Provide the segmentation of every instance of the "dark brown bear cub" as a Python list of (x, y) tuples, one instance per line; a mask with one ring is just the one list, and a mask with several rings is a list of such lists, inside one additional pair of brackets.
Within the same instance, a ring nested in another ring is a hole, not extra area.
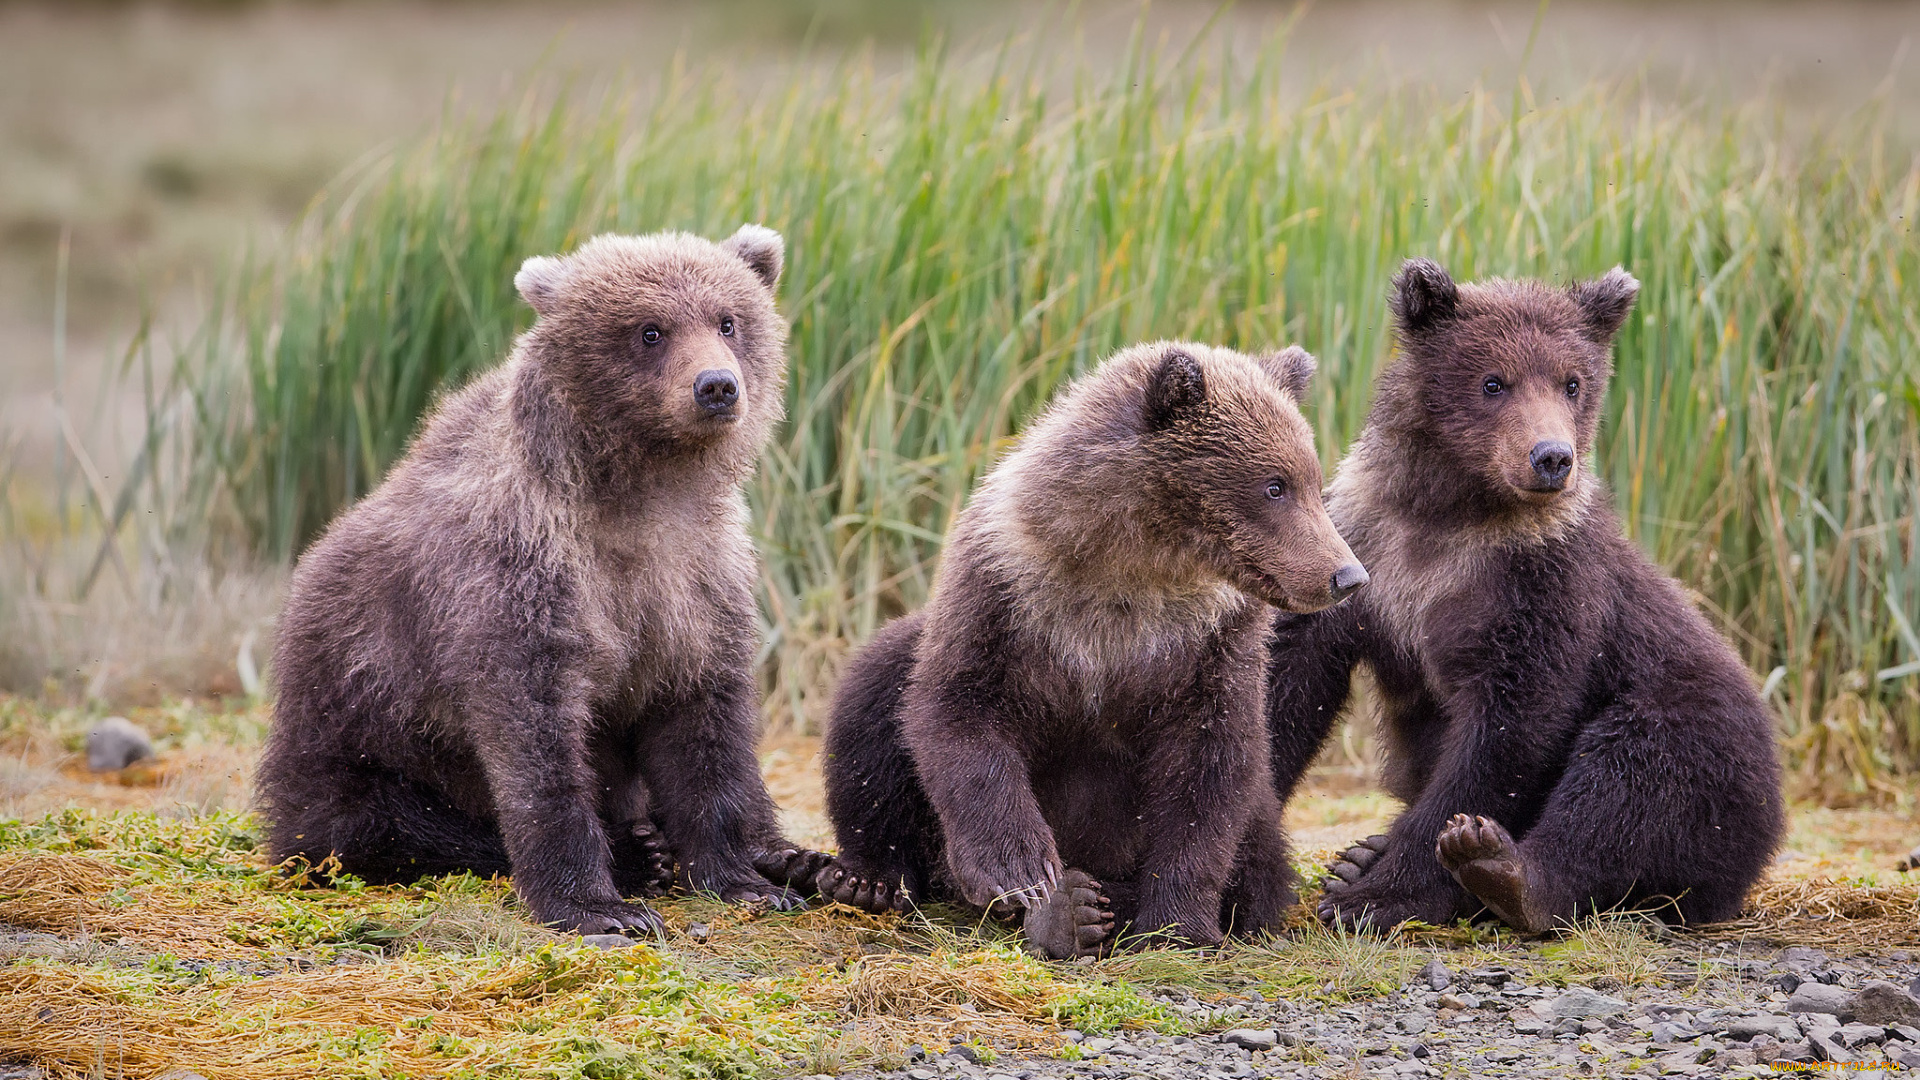
[(1336, 602), (1367, 579), (1323, 511), (1314, 441), (1296, 406), (1314, 363), (1298, 348), (1258, 359), (1221, 349), (1161, 343), (1124, 350), (1064, 393), (987, 478), (952, 529), (927, 607), (886, 627), (854, 661), (838, 692), (826, 743), (827, 802), (842, 852), (817, 880), (823, 895), (873, 910), (901, 910), (924, 897), (953, 897), (977, 908), (1024, 906), (1030, 944), (1055, 958), (1096, 952), (1126, 927), (1198, 945), (1275, 926), (1295, 897), (1270, 771), (1264, 715), (1265, 659), (1273, 606), (1308, 612)]
[(797, 904), (794, 894), (761, 874), (805, 879), (818, 863), (781, 839), (756, 760), (757, 697), (753, 675), (756, 562), (740, 486), (782, 411), (785, 326), (773, 303), (784, 247), (773, 231), (749, 225), (721, 244), (684, 234), (596, 238), (566, 258), (530, 258), (514, 281), (538, 317), (505, 364), (443, 400), (384, 484), (335, 522), (301, 559), (282, 615), (273, 663), (279, 698), (258, 782), (274, 859), (336, 857), (346, 871), (381, 882), (459, 871), (512, 874), (516, 889), (541, 921), (586, 933), (662, 927), (652, 910), (622, 899), (667, 885), (675, 859), (683, 884), (734, 900)]
[(1437, 264), (1414, 259), (1394, 281), (1401, 356), (1384, 372), (1367, 425), (1330, 486), (1329, 512), (1375, 578), (1365, 596), (1339, 610), (1279, 620), (1272, 650), (1271, 712), (1276, 779), (1285, 800), (1348, 698), (1351, 669), (1367, 664), (1380, 692), (1389, 789), (1408, 805), (1387, 834), (1353, 848), (1336, 864), (1320, 909), (1323, 919), (1387, 926), (1414, 918), (1440, 924), (1487, 909), (1520, 931), (1541, 931), (1587, 912), (1631, 905), (1694, 924), (1733, 917), (1774, 851), (1784, 826), (1773, 727), (1742, 663), (1676, 587), (1624, 536), (1600, 481), (1588, 470), (1615, 337), (1639, 287), (1622, 269), (1566, 289), (1500, 280), (1457, 286)]

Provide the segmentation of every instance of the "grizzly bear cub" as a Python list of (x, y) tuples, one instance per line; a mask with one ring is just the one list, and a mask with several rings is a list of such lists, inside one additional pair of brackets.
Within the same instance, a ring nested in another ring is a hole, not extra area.
[(1611, 344), (1637, 296), (1638, 283), (1622, 269), (1564, 289), (1502, 279), (1458, 286), (1436, 263), (1410, 260), (1393, 283), (1401, 356), (1384, 372), (1368, 422), (1328, 491), (1331, 516), (1375, 576), (1367, 595), (1339, 610), (1280, 619), (1273, 639), (1270, 704), (1278, 792), (1286, 799), (1347, 700), (1353, 667), (1370, 667), (1383, 711), (1387, 787), (1408, 806), (1386, 833), (1350, 849), (1335, 865), (1319, 910), (1325, 920), (1386, 926), (1413, 919), (1439, 924), (1487, 910), (1522, 932), (1539, 932), (1588, 912), (1618, 907), (1653, 908), (1691, 924), (1731, 918), (1770, 859), (1784, 827), (1773, 726), (1742, 662), (1671, 581), (1625, 535), (1589, 462), (1611, 366)]
[(922, 899), (944, 896), (1005, 914), (1023, 906), (1030, 945), (1053, 958), (1096, 953), (1124, 927), (1198, 945), (1275, 926), (1296, 897), (1270, 774), (1263, 706), (1271, 606), (1306, 612), (1333, 604), (1367, 580), (1320, 505), (1320, 469), (1310, 430), (1295, 406), (1315, 365), (1299, 348), (1257, 359), (1223, 349), (1163, 342), (1126, 349), (1066, 391), (982, 483), (951, 531), (925, 608), (886, 627), (853, 662), (837, 694), (825, 747), (827, 805), (842, 851), (815, 881), (823, 896), (876, 911), (901, 910)]
[(786, 328), (773, 300), (785, 253), (778, 233), (748, 225), (720, 244), (686, 234), (596, 237), (567, 258), (529, 258), (514, 281), (538, 317), (505, 364), (442, 401), (385, 482), (332, 525), (299, 562), (281, 618), (273, 664), (279, 695), (258, 783), (273, 859), (335, 857), (343, 870), (383, 883), (459, 871), (506, 874), (539, 920), (583, 933), (663, 928), (655, 912), (621, 897), (657, 892), (673, 880), (737, 901), (797, 905), (786, 878), (804, 885), (819, 862), (782, 839), (756, 761), (755, 556), (741, 486), (782, 411)]

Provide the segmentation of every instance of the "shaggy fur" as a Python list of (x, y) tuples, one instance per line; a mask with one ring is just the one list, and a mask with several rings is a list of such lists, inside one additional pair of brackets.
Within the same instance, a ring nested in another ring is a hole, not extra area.
[(798, 902), (755, 870), (803, 871), (808, 857), (782, 840), (754, 757), (758, 702), (753, 675), (756, 566), (740, 487), (782, 411), (786, 326), (773, 305), (784, 245), (773, 231), (749, 225), (721, 244), (685, 234), (594, 238), (569, 257), (528, 259), (515, 284), (539, 316), (505, 363), (444, 400), (382, 486), (339, 518), (300, 560), (280, 622), (274, 665), (279, 694), (258, 784), (274, 859), (337, 857), (343, 870), (388, 882), (462, 870), (512, 874), (515, 887), (541, 921), (583, 932), (659, 928), (654, 912), (621, 897), (658, 890), (675, 859), (682, 883), (738, 901)]
[(1366, 579), (1323, 511), (1313, 439), (1295, 404), (1313, 364), (1298, 348), (1258, 360), (1225, 350), (1160, 343), (1127, 349), (1066, 391), (985, 480), (952, 529), (927, 607), (885, 628), (852, 664), (837, 695), (826, 746), (827, 805), (842, 846), (838, 862), (818, 877), (824, 895), (875, 910), (900, 909), (933, 894), (985, 909), (998, 902), (1026, 907), (1029, 939), (1050, 956), (1094, 952), (1122, 925), (1196, 944), (1219, 941), (1223, 923), (1244, 932), (1274, 926), (1294, 897), (1263, 725), (1264, 670), (1272, 607), (1309, 611), (1331, 604)]
[(1622, 533), (1600, 481), (1586, 470), (1611, 365), (1611, 344), (1639, 286), (1622, 269), (1565, 290), (1510, 280), (1457, 286), (1437, 264), (1415, 259), (1396, 278), (1394, 304), (1403, 353), (1384, 374), (1368, 425), (1338, 472), (1328, 495), (1331, 515), (1375, 577), (1365, 595), (1339, 610), (1279, 620), (1272, 649), (1271, 714), (1277, 791), (1286, 799), (1348, 699), (1351, 669), (1365, 663), (1379, 686), (1389, 789), (1408, 806), (1386, 835), (1358, 845), (1337, 863), (1320, 911), (1325, 919), (1388, 925), (1415, 918), (1438, 924), (1487, 909), (1521, 930), (1538, 931), (1596, 909), (1649, 906), (1686, 923), (1731, 918), (1775, 849), (1783, 826), (1773, 727), (1742, 663), (1682, 594)]

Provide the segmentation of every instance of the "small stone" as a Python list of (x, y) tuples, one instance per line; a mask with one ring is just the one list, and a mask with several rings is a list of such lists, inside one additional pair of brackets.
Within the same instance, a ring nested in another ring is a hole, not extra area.
[(1468, 992), (1456, 993), (1444, 993), (1439, 996), (1436, 1003), (1441, 1009), (1470, 1010), (1480, 1007), (1480, 1000), (1478, 996)]
[(581, 935), (580, 941), (584, 944), (603, 950), (611, 950), (631, 947), (637, 944), (637, 940), (620, 934)]
[(1523, 1056), (1523, 1052), (1515, 1047), (1501, 1047), (1491, 1051), (1486, 1055), (1489, 1061), (1501, 1063), (1510, 1063), (1518, 1060)]
[(1427, 1032), (1432, 1020), (1432, 1014), (1422, 1010), (1412, 1010), (1393, 1020), (1391, 1029), (1401, 1034), (1418, 1035)]
[(1497, 987), (1503, 985), (1511, 979), (1511, 973), (1505, 969), (1494, 967), (1473, 970), (1467, 973), (1468, 979)]
[(1899, 985), (1885, 980), (1875, 980), (1868, 983), (1853, 996), (1849, 1010), (1855, 1019), (1863, 1023), (1880, 1025), (1920, 1023), (1920, 1002)]
[(933, 1070), (922, 1068), (916, 1068), (908, 1071), (907, 1076), (912, 1080), (937, 1080), (938, 1074)]
[(1083, 1051), (1096, 1055), (1105, 1053), (1113, 1049), (1116, 1041), (1106, 1038), (1093, 1038), (1085, 1041), (1082, 1045)]
[(1794, 990), (1785, 1010), (1790, 1013), (1806, 1013), (1832, 1015), (1845, 1019), (1851, 1017), (1852, 995), (1837, 987), (1817, 982), (1805, 982)]
[(997, 1072), (988, 1074), (987, 1080), (1017, 1080), (1017, 1078), (1009, 1074)]
[(1776, 955), (1774, 962), (1777, 966), (1809, 970), (1826, 966), (1829, 962), (1829, 956), (1823, 951), (1816, 948), (1794, 946), (1786, 948)]
[(929, 1056), (923, 1044), (914, 1043), (908, 1046), (903, 1053), (908, 1062), (918, 1062), (926, 1060)]
[(1912, 1043), (1920, 1044), (1920, 1027), (1899, 1023), (1887, 1024), (1889, 1037)]
[(1538, 1035), (1546, 1029), (1547, 1022), (1538, 1018), (1520, 1014), (1513, 1020), (1513, 1027), (1516, 1033), (1527, 1035)]
[(1434, 956), (1420, 969), (1418, 976), (1433, 991), (1443, 991), (1449, 988), (1454, 981), (1452, 973), (1438, 956)]
[(1227, 1031), (1220, 1036), (1220, 1041), (1225, 1044), (1253, 1051), (1270, 1051), (1278, 1045), (1278, 1032), (1273, 1029), (1253, 1029), (1244, 1028)]
[(1851, 1049), (1863, 1045), (1878, 1045), (1886, 1041), (1886, 1030), (1884, 1026), (1872, 1024), (1855, 1022), (1843, 1025), (1840, 1029), (1837, 1037), (1840, 1044)]
[(1084, 1041), (1085, 1037), (1081, 1031), (1072, 1028), (1062, 1029), (1061, 1034), (1062, 1038), (1071, 1043), (1080, 1043)]
[(87, 734), (85, 744), (89, 771), (108, 772), (124, 769), (135, 762), (152, 756), (153, 750), (151, 741), (147, 733), (124, 717), (112, 716), (102, 721)]
[(1908, 1069), (1920, 1069), (1920, 1050), (1903, 1048), (1896, 1053), (1888, 1055), (1891, 1059)]
[(1539, 1002), (1533, 1006), (1534, 1013), (1545, 1020), (1571, 1018), (1582, 1019), (1615, 1015), (1629, 1010), (1629, 1003), (1624, 1000), (1603, 995), (1587, 987), (1574, 986), (1556, 998)]
[(982, 1064), (982, 1056), (977, 1049), (966, 1043), (955, 1043), (949, 1051), (971, 1064)]

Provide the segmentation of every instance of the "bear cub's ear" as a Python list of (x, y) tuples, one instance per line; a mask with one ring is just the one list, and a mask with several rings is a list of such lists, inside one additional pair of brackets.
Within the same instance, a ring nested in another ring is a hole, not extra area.
[(1406, 261), (1392, 283), (1391, 307), (1403, 333), (1410, 334), (1418, 333), (1451, 319), (1457, 311), (1458, 288), (1446, 270), (1433, 260), (1415, 257)]
[(1317, 370), (1317, 360), (1297, 344), (1286, 348), (1277, 353), (1260, 357), (1258, 361), (1262, 367), (1294, 400), (1296, 405), (1303, 401), (1311, 379)]
[(1617, 266), (1599, 278), (1574, 284), (1569, 289), (1569, 294), (1581, 312), (1586, 336), (1591, 340), (1604, 345), (1609, 344), (1624, 322), (1636, 300), (1641, 283), (1622, 267)]
[(721, 242), (720, 247), (743, 260), (761, 280), (769, 292), (776, 287), (784, 266), (784, 240), (778, 232), (757, 224), (744, 224), (734, 235)]
[(1145, 395), (1146, 416), (1150, 431), (1163, 431), (1179, 421), (1196, 413), (1205, 403), (1206, 392), (1204, 376), (1196, 358), (1175, 348), (1164, 355), (1150, 376)]
[(515, 276), (514, 283), (518, 292), (539, 315), (546, 316), (554, 314), (558, 307), (560, 290), (566, 277), (566, 262), (560, 257), (536, 256), (527, 259)]

